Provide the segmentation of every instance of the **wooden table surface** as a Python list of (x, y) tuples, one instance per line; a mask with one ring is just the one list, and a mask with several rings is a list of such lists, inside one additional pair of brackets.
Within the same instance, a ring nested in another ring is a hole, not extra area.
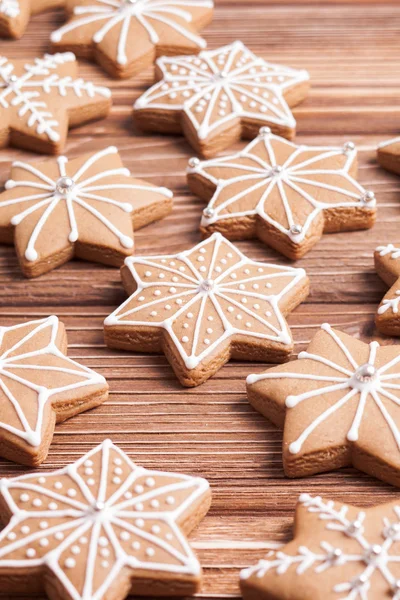
[[(102, 320), (125, 299), (118, 270), (76, 261), (33, 281), (23, 279), (12, 247), (0, 247), (0, 325), (56, 314), (67, 324), (70, 355), (108, 378), (112, 394), (103, 406), (58, 426), (45, 469), (60, 468), (109, 436), (143, 466), (205, 476), (213, 488), (212, 510), (191, 538), (206, 572), (201, 598), (238, 598), (238, 571), (262, 557), (269, 542), (288, 540), (295, 502), (302, 490), (365, 506), (395, 498), (397, 490), (350, 468), (302, 480), (286, 480), (281, 465), (281, 432), (250, 408), (245, 395), (245, 375), (264, 370), (266, 365), (232, 362), (205, 384), (192, 390), (181, 388), (164, 356), (137, 355), (108, 350), (103, 343)], [(328, 235), (297, 265), (305, 268), (311, 279), (311, 297), (288, 318), (295, 338), (295, 354), (304, 349), (322, 322), (327, 321), (354, 336), (390, 343), (394, 340), (380, 338), (374, 327), (373, 315), (386, 289), (373, 269), (373, 250), (379, 243), (399, 242), (400, 179), (381, 170), (376, 163), (375, 145), (400, 131), (400, 3), (301, 2), (218, 0), (214, 23), (204, 32), (211, 49), (239, 38), (267, 59), (310, 71), (313, 87), (309, 99), (294, 111), (298, 122), (298, 142), (335, 145), (354, 140), (360, 152), (359, 182), (376, 192), (379, 208), (377, 224), (371, 231)], [(130, 81), (110, 81), (95, 66), (82, 62), (81, 74), (113, 89), (114, 107), (108, 119), (71, 131), (67, 150), (70, 156), (99, 149), (109, 144), (118, 145), (127, 167), (136, 175), (172, 189), (176, 197), (173, 213), (165, 220), (136, 233), (137, 254), (178, 252), (200, 241), (198, 227), (203, 204), (188, 192), (184, 173), (191, 150), (183, 138), (145, 136), (131, 127), (131, 107), (134, 99), (152, 83), (152, 68)], [(46, 51), (50, 31), (63, 22), (61, 12), (34, 17), (24, 38), (16, 42), (0, 41), (0, 52), (13, 57), (33, 57)], [(284, 264), (289, 262), (256, 241), (238, 244), (252, 258)], [(10, 148), (0, 151), (0, 180), (8, 178), (10, 162), (18, 158), (32, 160), (36, 157)], [(0, 459), (0, 476), (24, 474), (26, 469)]]

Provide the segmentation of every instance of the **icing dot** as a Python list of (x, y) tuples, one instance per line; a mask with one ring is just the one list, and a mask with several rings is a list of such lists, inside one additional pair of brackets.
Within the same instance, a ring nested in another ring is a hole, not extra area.
[(11, 532), (7, 535), (7, 539), (11, 541), (16, 539), (17, 537), (16, 533), (15, 532)]
[(139, 542), (137, 541), (136, 541), (132, 543), (132, 548), (135, 550), (139, 550), (141, 546)]
[(229, 306), (227, 310), (229, 310), (227, 311), (231, 313), (234, 312), (234, 308), (231, 306)]
[(171, 287), (170, 289), (169, 287), (169, 292), (172, 294), (176, 293), (176, 291), (177, 291), (175, 287)]
[(48, 522), (44, 521), (43, 521), (39, 523), (39, 528), (43, 530), (48, 528)]
[(266, 288), (270, 289), (271, 287), (272, 289), (272, 285), (269, 281), (267, 284), (266, 282)]
[(231, 279), (237, 279), (237, 274), (235, 273), (233, 273), (230, 275)]
[(154, 296), (159, 296), (161, 295), (161, 291), (159, 290), (155, 290), (154, 292)]
[(147, 548), (146, 551), (146, 555), (150, 557), (153, 557), (155, 553), (155, 550), (152, 548)]
[(173, 539), (173, 535), (169, 532), (168, 532), (165, 537), (167, 538), (165, 539), (171, 540)]
[(183, 301), (181, 298), (179, 298), (176, 300), (176, 304), (178, 305), (182, 305)]
[(57, 503), (53, 502), (51, 502), (48, 507), (50, 510), (54, 511), (58, 509), (58, 507)]
[(141, 528), (144, 527), (145, 523), (143, 519), (137, 519), (135, 522), (136, 526)]
[(114, 470), (114, 473), (117, 475), (121, 475), (123, 472), (122, 468), (118, 467), (117, 466)]
[(95, 484), (95, 480), (93, 478), (89, 478), (87, 481), (87, 483), (89, 486), (93, 486)]
[(167, 504), (169, 505), (173, 505), (175, 502), (175, 498), (172, 496), (167, 496), (166, 501)]
[(189, 312), (187, 315), (187, 318), (191, 319), (192, 317), (193, 319), (193, 313)]
[(58, 490), (62, 489), (63, 486), (61, 482), (57, 481), (56, 483), (55, 481), (54, 488)]
[(151, 529), (152, 533), (157, 534), (159, 534), (161, 530), (161, 528), (157, 525), (153, 525)]
[(135, 506), (134, 507), (136, 511), (142, 511), (144, 509), (144, 505), (143, 504), (139, 502), (140, 503), (135, 504)]
[(272, 315), (273, 314), (269, 311), (266, 311), (265, 315), (268, 317), (271, 317)]
[(171, 305), (167, 304), (166, 306), (165, 304), (165, 309), (168, 310), (172, 309), (171, 308)]
[(87, 475), (92, 475), (93, 473), (93, 469), (91, 468), (86, 468), (84, 472), (86, 476)]
[(142, 302), (146, 299), (145, 298), (144, 296), (140, 296), (138, 299), (139, 302)]
[(89, 467), (93, 466), (93, 461), (92, 461), (89, 459), (85, 461), (84, 464), (85, 467)]
[(244, 284), (240, 284), (239, 287), (239, 289), (243, 291), (244, 290), (246, 289)]
[(49, 540), (46, 538), (42, 538), (39, 542), (40, 546), (45, 547), (47, 547), (49, 544)]
[(150, 271), (146, 271), (145, 273), (145, 277), (150, 277), (152, 274), (152, 272)]
[(42, 505), (42, 501), (39, 498), (35, 498), (32, 503), (34, 507), (39, 507)]
[(159, 506), (159, 501), (155, 499), (151, 500), (150, 504), (152, 508), (158, 508)]
[(189, 324), (188, 323), (184, 323), (183, 326), (184, 329), (188, 329), (189, 328)]
[(120, 477), (114, 477), (112, 480), (112, 482), (116, 485), (120, 484), (121, 482), (121, 481)]
[(100, 551), (100, 555), (103, 557), (107, 558), (110, 554), (110, 552), (108, 548), (102, 548)]
[(260, 305), (256, 303), (256, 304), (253, 305), (253, 307), (255, 310), (259, 310), (260, 309)]
[(29, 494), (25, 493), (24, 493), (20, 495), (20, 501), (23, 502), (28, 502), (30, 497), (29, 498)]
[[(255, 285), (254, 283), (252, 287), (254, 287), (252, 288), (256, 290), (259, 289), (259, 285), (255, 283)], [(268, 288), (268, 285), (267, 286)]]
[(105, 547), (108, 546), (108, 539), (105, 537), (103, 536), (99, 538), (98, 542), (101, 547)]
[(76, 496), (77, 494), (76, 490), (72, 488), (67, 490), (67, 495), (72, 498)]
[(139, 494), (143, 493), (144, 489), (144, 487), (143, 486), (138, 484), (134, 487), (134, 491), (138, 494)]
[(56, 540), (61, 541), (64, 539), (64, 534), (61, 532), (56, 532), (54, 536)]
[(34, 548), (28, 548), (26, 552), (26, 556), (29, 558), (34, 558), (36, 556), (36, 552)]
[(108, 561), (103, 561), (102, 560), (101, 565), (103, 568), (107, 568), (109, 565)]
[(72, 546), (71, 550), (72, 554), (77, 555), (79, 555), (81, 551), (79, 546), (77, 545), (73, 545), (75, 546)]
[(83, 545), (87, 544), (88, 540), (86, 537), (81, 537), (79, 540), (79, 542)]
[(246, 326), (247, 328), (251, 328), (252, 327), (252, 323), (250, 322), (246, 322)]
[(27, 525), (21, 527), (21, 533), (25, 535), (29, 534), (30, 530), (29, 526), (25, 526)]
[(207, 328), (206, 332), (209, 334), (213, 333), (213, 329), (211, 328)]
[(155, 483), (155, 482), (154, 478), (150, 477), (148, 477), (145, 482), (146, 486), (150, 487), (154, 487)]
[(160, 273), (158, 277), (160, 279), (164, 279), (165, 278), (165, 274), (164, 273)]
[(40, 477), (38, 480), (39, 484), (43, 485), (44, 483), (45, 485), (46, 481), (45, 477)]
[(74, 568), (76, 565), (76, 560), (70, 557), (65, 560), (64, 565), (67, 569)]
[(205, 340), (204, 338), (204, 343), (205, 345), (209, 345), (210, 344), (210, 340), (206, 338)]
[(184, 336), (183, 335), (182, 340), (183, 343), (187, 343), (189, 340), (190, 339), (186, 336)]
[(122, 532), (121, 532), (120, 536), (121, 540), (126, 541), (128, 541), (130, 538), (130, 534), (128, 532), (124, 531)]
[(212, 322), (214, 320), (212, 316), (208, 316), (207, 319), (208, 321)]
[(153, 317), (156, 317), (157, 315), (157, 311), (153, 311), (149, 314)]

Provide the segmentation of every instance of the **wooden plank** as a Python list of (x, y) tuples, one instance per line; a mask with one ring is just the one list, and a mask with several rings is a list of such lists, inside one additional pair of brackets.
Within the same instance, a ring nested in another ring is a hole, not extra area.
[[(398, 491), (350, 468), (303, 480), (285, 480), (281, 462), (281, 433), (249, 407), (245, 395), (245, 375), (263, 370), (266, 366), (233, 361), (202, 387), (186, 390), (179, 386), (164, 356), (133, 355), (105, 348), (102, 332), (102, 319), (125, 299), (118, 270), (76, 261), (31, 282), (22, 278), (12, 247), (0, 247), (0, 324), (6, 325), (55, 313), (67, 324), (71, 356), (101, 372), (111, 383), (109, 402), (58, 427), (48, 460), (41, 470), (60, 467), (109, 436), (143, 466), (178, 470), (207, 477), (212, 485), (214, 498), (211, 512), (191, 538), (206, 569), (202, 600), (239, 598), (237, 582), (239, 569), (253, 563), (265, 553), (269, 542), (282, 542), (289, 538), (293, 508), (301, 490), (367, 506), (396, 497)], [(299, 263), (311, 275), (311, 297), (289, 317), (295, 340), (295, 355), (305, 348), (321, 323), (326, 320), (355, 336), (393, 344), (393, 340), (377, 335), (372, 317), (386, 288), (374, 272), (372, 252), (380, 242), (398, 241), (400, 179), (379, 170), (375, 158), (376, 143), (400, 130), (400, 84), (397, 64), (400, 53), (400, 7), (398, 2), (303, 1), (257, 0), (217, 0), (216, 17), (205, 33), (211, 48), (239, 38), (267, 59), (310, 70), (313, 86), (309, 99), (296, 110), (299, 142), (336, 145), (352, 139), (360, 149), (360, 183), (375, 191), (379, 202), (379, 220), (372, 231), (327, 236)], [(137, 252), (141, 254), (183, 250), (200, 240), (198, 226), (203, 204), (187, 190), (184, 172), (191, 150), (182, 138), (143, 135), (131, 126), (131, 106), (135, 98), (152, 83), (152, 68), (130, 81), (111, 81), (96, 67), (82, 60), (81, 75), (113, 88), (114, 106), (109, 119), (71, 131), (67, 149), (71, 156), (101, 148), (110, 143), (118, 145), (127, 166), (137, 175), (175, 191), (175, 210), (166, 220), (136, 233)], [(29, 58), (47, 50), (48, 33), (63, 21), (60, 12), (35, 17), (22, 41), (0, 43), (0, 53)], [(245, 242), (239, 247), (253, 258), (291, 264), (258, 242)], [(17, 158), (35, 159), (35, 155), (11, 149), (0, 152), (0, 182), (6, 180), (11, 162)], [(0, 460), (0, 477), (25, 473), (25, 468)]]

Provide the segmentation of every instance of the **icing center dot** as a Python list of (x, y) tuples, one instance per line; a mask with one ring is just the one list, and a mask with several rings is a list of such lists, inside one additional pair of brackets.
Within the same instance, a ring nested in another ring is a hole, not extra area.
[(62, 177), (57, 180), (56, 185), (56, 190), (60, 195), (64, 196), (72, 192), (73, 189), (75, 185), (74, 180), (69, 177)]
[(200, 291), (205, 292), (211, 292), (214, 286), (214, 281), (210, 279), (206, 279), (202, 281), (200, 285)]
[(11, 87), (18, 81), (18, 77), (15, 75), (11, 75), (7, 78), (8, 77), (4, 78), (4, 82), (6, 87)]
[(377, 382), (377, 377), (378, 373), (376, 368), (372, 364), (366, 363), (357, 369), (357, 370), (351, 379), (351, 386), (361, 391), (375, 387)]

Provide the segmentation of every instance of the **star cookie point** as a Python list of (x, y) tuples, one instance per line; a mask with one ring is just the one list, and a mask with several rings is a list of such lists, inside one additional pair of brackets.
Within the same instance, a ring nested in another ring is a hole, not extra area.
[(26, 581), (32, 581), (43, 576), (36, 568), (45, 566), (53, 576), (38, 583), (51, 595), (79, 600), (108, 598), (111, 589), (116, 600), (123, 600), (130, 589), (135, 594), (145, 595), (156, 590), (164, 595), (185, 595), (197, 592), (201, 578), (201, 567), (186, 538), (208, 511), (211, 495), (208, 482), (203, 478), (146, 469), (133, 463), (127, 455), (107, 439), (76, 462), (58, 471), (24, 476), (0, 481), (0, 503), (3, 518), (10, 521), (0, 534), (0, 578), (4, 578), (6, 586), (12, 581), (14, 570), (22, 571), (26, 594)]
[(365, 189), (356, 181), (357, 153), (353, 144), (347, 144), (343, 147), (314, 147), (294, 144), (265, 130), (242, 151), (233, 155), (204, 161), (190, 159), (187, 171), (188, 182), (192, 191), (209, 203), (203, 212), (200, 227), (205, 236), (219, 230), (232, 239), (257, 238), (294, 260), (300, 258), (315, 245), (324, 232), (331, 232), (369, 228), (374, 224), (376, 216), (376, 200), (373, 192)]
[(81, 365), (66, 356), (67, 342), (64, 326), (55, 315), (44, 319), (23, 323), (8, 327), (0, 326), (0, 396), (2, 400), (2, 411), (0, 421), (1, 454), (6, 458), (32, 466), (40, 464), (46, 457), (51, 441), (56, 421), (60, 422), (74, 415), (99, 405), (108, 397), (108, 387), (104, 377)]
[(68, 261), (75, 254), (79, 257), (120, 267), (126, 256), (132, 253), (134, 245), (133, 231), (168, 215), (172, 208), (172, 192), (137, 179), (123, 165), (117, 149), (112, 146), (103, 150), (71, 160), (64, 156), (44, 163), (28, 163), (17, 161), (12, 165), (12, 177), (5, 186), (6, 191), (0, 195), (0, 230), (4, 235), (5, 241), (13, 242), (11, 226), (15, 227), (14, 240), (18, 257), (24, 274), (29, 277), (38, 276)]
[(77, 76), (77, 64), (74, 54), (66, 52), (52, 55), (46, 53), (43, 58), (37, 58), (30, 62), (20, 59), (10, 59), (0, 56), (0, 130), (3, 147), (9, 144), (42, 153), (57, 154), (65, 144), (70, 121), (69, 112), (74, 111), (73, 127), (91, 120), (106, 117), (111, 107), (111, 91), (107, 88), (96, 85)]
[(131, 295), (105, 322), (105, 339), (108, 346), (130, 350), (155, 352), (164, 351), (182, 384), (189, 386), (198, 385), (213, 375), (231, 356), (258, 360), (262, 357), (279, 363), (291, 352), (293, 341), (285, 317), (308, 295), (308, 279), (304, 270), (267, 264), (249, 259), (218, 232), (190, 250), (174, 255), (127, 258), (122, 269), (122, 277), (125, 288)]
[(378, 274), (381, 278), (390, 288), (384, 297), (377, 311), (375, 320), (378, 330), (387, 335), (400, 336), (400, 316), (399, 312), (400, 302), (400, 248), (392, 243), (388, 244), (377, 247), (374, 256), (375, 267)]
[(31, 15), (53, 8), (58, 8), (64, 5), (65, 0), (0, 0), (0, 35), (8, 38), (19, 39), (24, 33), (28, 24)]
[(400, 175), (400, 136), (383, 142), (379, 144), (377, 151), (377, 156), (379, 164), (384, 168), (389, 171), (396, 174)]
[(265, 600), (271, 598), (301, 600), (307, 596), (318, 600), (336, 600), (340, 598), (378, 600), (384, 597), (398, 600), (400, 588), (399, 554), (400, 528), (400, 507), (396, 501), (365, 510), (302, 493), (299, 499), (295, 516), (294, 539), (276, 552), (272, 552), (256, 565), (241, 572), (240, 583), (244, 600), (256, 597)]
[(265, 416), (284, 429), (283, 458), (285, 473), (291, 477), (301, 477), (352, 465), (359, 469), (394, 485), (400, 486), (400, 417), (397, 379), (400, 368), (400, 348), (395, 346), (381, 346), (375, 341), (368, 344), (325, 325), (312, 340), (308, 350), (299, 354), (298, 360), (248, 378), (248, 395), (250, 403)]
[(157, 0), (94, 0), (89, 6), (86, 0), (79, 0), (66, 5), (68, 18), (67, 23), (51, 34), (51, 41), (56, 49), (64, 49), (73, 48), (77, 54), (92, 57), (112, 76), (122, 78), (130, 77), (155, 61), (157, 54), (169, 55), (198, 52), (207, 46), (206, 41), (199, 35), (199, 31), (212, 21), (214, 3), (209, 0), (165, 0), (161, 3)]
[(240, 41), (216, 50), (203, 51), (197, 56), (162, 57), (158, 59), (156, 71), (158, 82), (140, 97), (134, 105), (134, 120), (145, 130), (176, 133), (182, 131), (192, 146), (204, 157), (213, 156), (242, 137), (253, 137), (263, 123), (289, 139), (293, 137), (296, 123), (289, 107), (299, 104), (307, 94), (309, 83), (309, 76), (307, 72), (272, 64), (255, 55)]

